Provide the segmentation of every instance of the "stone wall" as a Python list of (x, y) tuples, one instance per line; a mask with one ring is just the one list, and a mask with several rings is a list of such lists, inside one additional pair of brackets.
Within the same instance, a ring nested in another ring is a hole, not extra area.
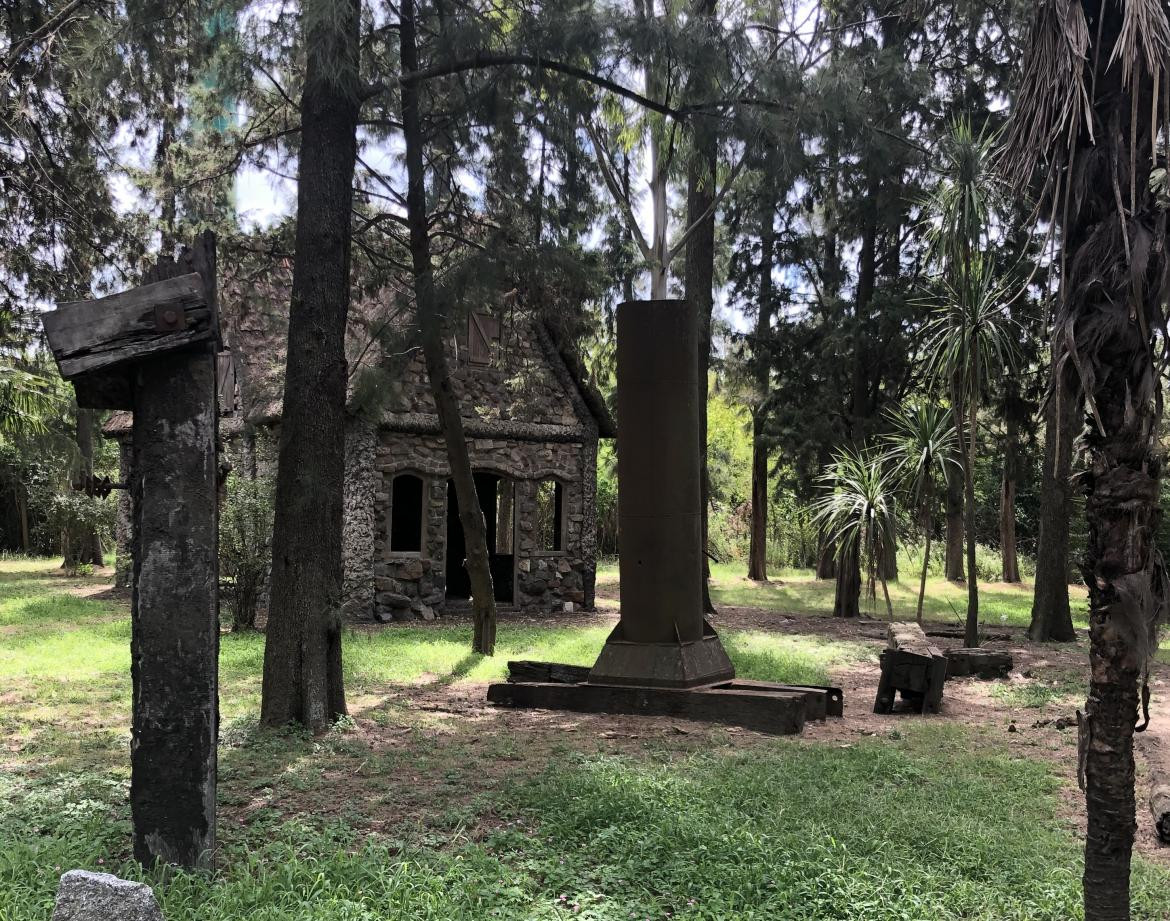
[[(373, 593), (373, 613), (382, 617), (430, 619), (445, 609), (446, 571), (447, 485), (449, 474), (445, 445), (440, 437), (383, 431), (378, 437), (372, 466), (373, 482), (363, 476), (361, 487), (347, 492), (347, 527), (346, 607), (351, 612), (367, 611), (365, 599)], [(469, 446), (475, 469), (511, 478), (516, 484), (514, 517), (516, 567), (514, 609), (532, 613), (561, 610), (568, 601), (578, 608), (592, 608), (595, 561), (590, 554), (592, 531), (586, 512), (595, 491), (595, 446), (572, 443), (542, 443), (503, 439), (471, 439)], [(401, 472), (420, 476), (424, 482), (424, 523), (421, 553), (394, 553), (388, 545), (392, 481)], [(551, 478), (562, 484), (563, 550), (547, 552), (538, 546), (535, 531), (537, 484)], [(364, 535), (371, 520), (374, 531), (373, 543), (367, 544)], [(368, 564), (369, 586), (361, 585)], [(368, 558), (363, 552), (363, 545), (373, 549)], [(360, 477), (350, 476), (346, 483), (357, 483)]]

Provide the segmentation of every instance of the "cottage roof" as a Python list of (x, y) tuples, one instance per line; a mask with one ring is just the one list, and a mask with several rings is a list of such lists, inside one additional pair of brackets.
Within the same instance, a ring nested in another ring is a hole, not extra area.
[[(452, 322), (448, 356), (467, 431), (477, 437), (512, 437), (529, 440), (574, 441), (595, 430), (599, 437), (616, 437), (616, 427), (601, 392), (592, 384), (577, 351), (554, 323), (537, 316), (505, 298), (484, 313), (493, 317), (498, 336), (490, 365), (476, 367), (469, 357), (469, 323)], [(223, 279), (220, 303), (224, 341), (231, 354), (220, 358), (221, 380), (234, 375), (235, 385), (221, 386), (222, 430), (228, 434), (246, 424), (268, 425), (279, 422), (282, 409), (288, 296), (292, 270), (286, 259), (261, 275)], [(350, 406), (352, 411), (369, 413), (372, 405), (381, 427), (402, 432), (437, 433), (438, 421), (416, 339), (411, 304), (384, 292), (356, 297), (351, 307), (347, 344), (350, 373)], [(132, 413), (114, 412), (102, 430), (111, 437), (124, 437), (131, 431)]]

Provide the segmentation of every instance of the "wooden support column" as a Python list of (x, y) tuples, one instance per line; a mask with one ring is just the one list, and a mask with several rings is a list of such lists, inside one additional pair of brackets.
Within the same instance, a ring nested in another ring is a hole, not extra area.
[(133, 514), (132, 547), (134, 563), (131, 651), (133, 697), (130, 794), (135, 858), (146, 866), (163, 863), (189, 868), (211, 868), (215, 845), (218, 708), (218, 478), (217, 321), (214, 235), (205, 234), (176, 260), (164, 258), (149, 272), (142, 286), (105, 299), (63, 305), (44, 319), (48, 339), (63, 376), (74, 383), (80, 407), (133, 409), (131, 489)]
[(135, 858), (145, 865), (163, 862), (186, 867), (209, 867), (215, 842), (218, 622), (216, 410), (214, 349), (208, 346), (143, 362), (136, 368), (133, 388), (135, 399), (133, 430), (134, 585), (132, 615), (133, 728), (131, 797)]

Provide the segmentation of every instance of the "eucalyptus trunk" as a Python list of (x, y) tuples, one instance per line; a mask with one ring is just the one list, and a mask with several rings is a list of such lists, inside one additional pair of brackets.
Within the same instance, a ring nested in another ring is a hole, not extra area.
[[(448, 456), (468, 555), (466, 563), (471, 584), (474, 625), (473, 651), (486, 655), (494, 654), (496, 631), (496, 609), (488, 552), (486, 522), (477, 495), (462, 418), (446, 358), (442, 317), (451, 314), (446, 305), (441, 305), (435, 286), (426, 208), (424, 141), (418, 84), (407, 79), (401, 83), (403, 128), (408, 186), (406, 200), (417, 315), (424, 358)], [(418, 71), (414, 0), (401, 2), (400, 53), (404, 74)]]
[(305, 15), (306, 72), (302, 98), (296, 234), (275, 504), (271, 593), (264, 659), (261, 720), (266, 727), (298, 722), (320, 733), (346, 712), (342, 670), (341, 613), (343, 494), (347, 376), (345, 336), (350, 295), (351, 220), (360, 89), (358, 71), (360, 15), (359, 0), (342, 0), (326, 10), (319, 4)]

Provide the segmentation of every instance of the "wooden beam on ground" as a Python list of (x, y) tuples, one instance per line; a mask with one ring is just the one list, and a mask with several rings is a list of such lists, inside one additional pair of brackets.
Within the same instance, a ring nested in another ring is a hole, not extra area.
[(805, 693), (773, 690), (708, 688), (702, 689), (675, 689), (583, 684), (540, 683), (499, 683), (488, 688), (488, 701), (505, 706), (559, 710), (585, 713), (664, 716), (737, 726), (762, 733), (781, 735), (799, 734), (804, 726), (807, 706)]
[(947, 679), (973, 676), (983, 679), (1006, 678), (1014, 665), (1011, 653), (983, 648), (963, 648), (948, 649), (945, 653), (948, 661)]

